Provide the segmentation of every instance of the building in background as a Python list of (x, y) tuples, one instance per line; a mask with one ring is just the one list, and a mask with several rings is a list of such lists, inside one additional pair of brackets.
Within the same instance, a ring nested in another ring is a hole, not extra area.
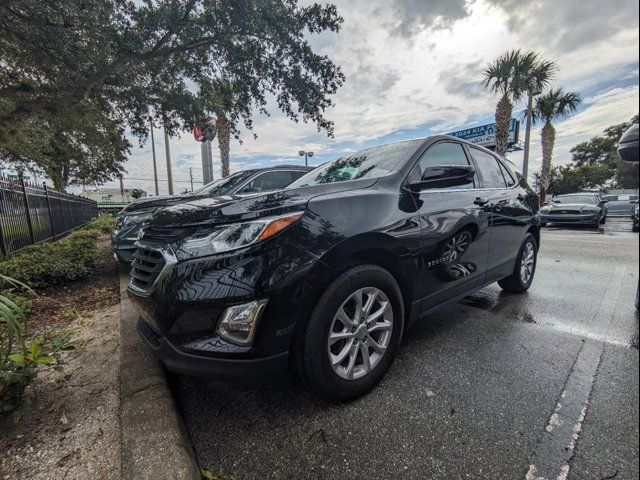
[(137, 199), (142, 198), (147, 196), (147, 192), (141, 189), (133, 188), (135, 189), (104, 188), (98, 188), (94, 189), (88, 190), (81, 192), (80, 196), (94, 200), (98, 203), (99, 212), (106, 213), (112, 211), (118, 211), (131, 203)]

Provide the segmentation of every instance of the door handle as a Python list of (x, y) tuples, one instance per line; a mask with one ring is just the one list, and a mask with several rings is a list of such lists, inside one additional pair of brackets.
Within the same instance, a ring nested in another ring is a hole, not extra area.
[(489, 200), (486, 198), (482, 197), (478, 197), (474, 200), (474, 204), (479, 206), (483, 207), (489, 203)]

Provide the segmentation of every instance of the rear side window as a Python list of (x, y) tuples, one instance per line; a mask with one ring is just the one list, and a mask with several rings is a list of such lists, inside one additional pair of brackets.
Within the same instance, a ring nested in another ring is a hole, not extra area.
[(308, 172), (302, 171), (291, 171), (292, 180), (294, 181), (303, 176), (303, 175)]
[[(456, 143), (446, 142), (442, 142), (434, 145), (427, 150), (419, 160), (420, 177), (424, 172), (427, 167), (458, 165), (469, 166), (470, 163), (461, 145)], [(474, 188), (474, 184), (470, 183), (462, 186), (448, 187), (451, 189), (470, 189)]]
[(506, 183), (507, 187), (512, 187), (516, 184), (516, 180), (513, 177), (510, 171), (500, 162), (498, 162), (503, 175), (504, 179)]
[(475, 148), (470, 148), (471, 153), (474, 160), (475, 161), (483, 181), (483, 187), (488, 188), (505, 188), (506, 184), (502, 172), (501, 168), (496, 158), (492, 155)]

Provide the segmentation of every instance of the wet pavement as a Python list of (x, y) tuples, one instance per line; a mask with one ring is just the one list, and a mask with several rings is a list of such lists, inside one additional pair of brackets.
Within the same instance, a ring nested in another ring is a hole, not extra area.
[(344, 404), (326, 404), (294, 385), (280, 383), (258, 387), (239, 387), (191, 377), (175, 377), (176, 393), (200, 465), (243, 479), (388, 478), (419, 479), (523, 479), (527, 478), (620, 479), (638, 478), (638, 318), (634, 306), (638, 275), (638, 234), (632, 233), (628, 219), (609, 220), (603, 230), (544, 228), (536, 278), (528, 294), (507, 295), (495, 284), (459, 302), (442, 307), (407, 332), (397, 358), (379, 386), (363, 398)]

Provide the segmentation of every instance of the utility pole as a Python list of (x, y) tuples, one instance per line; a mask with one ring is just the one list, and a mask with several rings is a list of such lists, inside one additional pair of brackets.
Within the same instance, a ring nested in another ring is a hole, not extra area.
[(533, 99), (534, 96), (540, 95), (540, 92), (533, 92), (530, 88), (528, 91), (528, 97), (527, 110), (526, 121), (525, 140), (523, 158), (523, 175), (526, 181), (528, 177), (528, 171), (529, 159), (530, 145), (531, 125), (532, 121)]
[(150, 124), (151, 144), (152, 148), (153, 166), (155, 192), (156, 197), (159, 195), (159, 190), (156, 159), (155, 143), (154, 138), (153, 123), (151, 115), (149, 118)]
[(192, 167), (190, 167), (189, 170), (190, 184), (191, 188), (191, 192), (193, 192), (193, 176)]
[(164, 135), (165, 147), (166, 159), (167, 169), (168, 191), (169, 195), (173, 195), (173, 187), (172, 176), (171, 161), (170, 152), (169, 137), (165, 126), (164, 129)]

